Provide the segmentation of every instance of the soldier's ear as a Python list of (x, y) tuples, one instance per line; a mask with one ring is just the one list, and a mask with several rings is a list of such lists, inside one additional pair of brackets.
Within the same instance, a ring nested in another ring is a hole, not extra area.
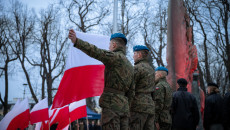
[(115, 42), (113, 42), (112, 46), (114, 47), (112, 48), (116, 48), (117, 47), (117, 43)]
[(139, 50), (138, 54), (138, 58), (142, 58), (142, 54)]

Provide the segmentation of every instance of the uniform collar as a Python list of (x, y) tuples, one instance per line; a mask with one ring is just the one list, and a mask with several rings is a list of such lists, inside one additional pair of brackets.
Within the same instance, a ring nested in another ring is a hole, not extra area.
[(142, 58), (140, 59), (133, 64), (135, 65), (142, 62), (147, 62), (148, 63), (147, 59), (146, 58)]
[(125, 55), (126, 55), (126, 51), (125, 48), (121, 47), (119, 47), (114, 50), (112, 51), (115, 52), (120, 52)]
[(163, 82), (161, 81), (166, 81), (166, 77), (162, 77), (164, 78), (160, 78), (156, 83)]

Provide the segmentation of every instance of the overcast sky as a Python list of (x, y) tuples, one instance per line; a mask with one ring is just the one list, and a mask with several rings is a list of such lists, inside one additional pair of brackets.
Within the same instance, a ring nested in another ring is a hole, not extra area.
[(49, 4), (52, 4), (56, 2), (58, 0), (18, 0), (25, 4), (30, 8), (33, 8), (37, 11), (35, 12), (39, 12), (40, 9), (44, 9), (48, 7)]
[[(23, 98), (23, 95), (25, 86), (22, 85), (26, 83), (27, 83), (24, 72), (20, 71), (21, 72), (16, 71), (18, 72), (15, 72), (9, 76), (9, 101), (12, 101), (14, 97), (15, 98)], [(18, 0), (21, 2), (25, 5), (27, 5), (28, 9), (34, 8), (38, 16), (41, 9), (45, 9), (47, 8), (49, 4), (57, 4), (59, 0)], [(1, 86), (0, 85), (0, 91), (2, 98), (4, 98), (5, 88), (6, 87), (2, 87), (5, 83), (5, 80), (3, 75), (0, 79)], [(28, 88), (28, 86), (25, 87), (28, 89), (25, 89), (26, 97), (30, 98), (31, 96), (30, 92)], [(39, 79), (39, 77), (32, 77), (36, 82), (35, 87), (39, 87), (39, 83), (41, 83), (41, 82), (35, 79)], [(7, 3), (11, 0), (0, 0), (5, 6), (6, 7), (7, 7)], [(132, 60), (131, 61), (133, 64), (132, 55), (131, 53), (131, 56), (128, 58)], [(132, 47), (130, 52), (132, 53)], [(58, 85), (56, 85), (55, 87), (56, 89)], [(21, 65), (18, 62), (19, 66)], [(137, 43), (141, 43), (143, 42), (139, 42)], [(61, 75), (60, 78), (62, 78)], [(20, 70), (22, 69), (17, 69)], [(15, 70), (17, 70), (16, 68)]]
[[(8, 94), (9, 101), (13, 101), (13, 98), (23, 98), (24, 88), (23, 84), (27, 83), (24, 72), (20, 71), (16, 71), (18, 72), (14, 72), (9, 75), (9, 96)], [(39, 15), (39, 11), (42, 9), (43, 9), (47, 8), (49, 4), (57, 3), (57, 0), (18, 0), (21, 2), (29, 8), (34, 8), (37, 14), (38, 13)], [(0, 87), (0, 91), (2, 98), (4, 98), (5, 92), (5, 80), (3, 75), (0, 79), (1, 86)], [(30, 92), (28, 88), (28, 86), (26, 86), (25, 93), (25, 97), (26, 97), (30, 98), (31, 96)], [(9, 0), (0, 0), (2, 2), (6, 8), (8, 5)], [(35, 76), (34, 78), (36, 78)], [(39, 78), (38, 76), (37, 78)]]

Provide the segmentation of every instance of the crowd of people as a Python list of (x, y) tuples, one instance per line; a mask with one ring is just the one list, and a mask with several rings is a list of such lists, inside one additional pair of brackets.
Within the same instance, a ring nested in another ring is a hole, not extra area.
[[(127, 40), (124, 34), (116, 33), (111, 35), (109, 46), (109, 50), (100, 49), (93, 45), (78, 38), (73, 30), (69, 30), (69, 39), (71, 40), (75, 47), (79, 49), (88, 55), (100, 61), (105, 65), (104, 80), (104, 90), (99, 100), (99, 104), (102, 109), (102, 116), (101, 121), (103, 130), (171, 130), (169, 129), (178, 130), (195, 130), (199, 122), (200, 116), (196, 98), (191, 93), (187, 92), (187, 84), (186, 77), (177, 80), (179, 87), (176, 92), (173, 92), (165, 77), (168, 75), (168, 69), (164, 67), (158, 67), (154, 70), (148, 59), (149, 53), (150, 50), (145, 46), (141, 45), (137, 45), (133, 47), (134, 68), (133, 66), (126, 56), (126, 48)], [(218, 86), (214, 83), (208, 83), (208, 95), (205, 102), (204, 117), (204, 126), (205, 130), (225, 129), (230, 130), (230, 117), (229, 113), (230, 105), (229, 92), (224, 99), (220, 96)]]
[(72, 129), (75, 130), (101, 130), (100, 120), (89, 120), (91, 121), (83, 120), (77, 120), (79, 121), (74, 121), (72, 124)]

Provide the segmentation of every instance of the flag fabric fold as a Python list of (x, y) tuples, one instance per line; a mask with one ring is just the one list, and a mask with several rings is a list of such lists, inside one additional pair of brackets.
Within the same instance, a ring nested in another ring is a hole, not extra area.
[(41, 122), (47, 120), (49, 120), (48, 105), (48, 99), (46, 98), (42, 100), (37, 103), (33, 108), (30, 113), (30, 118), (31, 124), (38, 123), (36, 122)]
[(69, 109), (70, 121), (72, 122), (83, 117), (86, 117), (87, 115), (86, 104), (86, 100), (84, 99), (81, 100), (76, 102), (74, 102), (69, 105)]
[(53, 107), (50, 107), (49, 112), (49, 122), (47, 121), (40, 122), (36, 123), (36, 130), (49, 130), (49, 124), (47, 123), (50, 123), (50, 127), (56, 123), (58, 123), (57, 128), (57, 129), (61, 129), (63, 130), (69, 127), (69, 123), (70, 123), (76, 120), (77, 119), (84, 117), (86, 117), (87, 113), (86, 106), (86, 100), (84, 99), (81, 100), (76, 102), (74, 102), (69, 105), (67, 105), (61, 108), (51, 109)]
[(16, 103), (16, 104), (11, 111), (7, 113), (5, 117), (4, 117), (0, 123), (0, 128), (4, 130), (8, 130), (19, 129), (17, 128), (23, 129), (27, 127), (28, 127), (30, 119), (29, 105), (28, 100), (29, 99), (24, 99), (24, 100), (19, 103), (20, 102)]
[[(54, 98), (52, 109), (61, 107), (76, 101), (90, 97), (99, 96), (102, 94), (104, 86), (104, 67), (103, 63), (95, 59), (90, 57), (77, 48), (73, 47), (73, 43), (71, 43), (66, 64), (66, 68), (64, 74), (64, 75), (58, 88), (58, 90)], [(100, 35), (86, 34), (87, 33), (76, 32), (77, 37), (94, 45), (102, 49), (108, 49), (109, 45), (109, 37)]]
[(64, 107), (61, 109), (60, 110), (57, 117), (56, 117), (58, 124), (57, 129), (63, 129), (70, 123), (69, 116), (69, 107), (67, 106), (65, 107)]
[(66, 106), (65, 106), (61, 108), (54, 109), (54, 110), (51, 115), (49, 120), (50, 122), (50, 128), (53, 124), (58, 123), (57, 128), (58, 129), (62, 129), (66, 127), (69, 123), (70, 122), (69, 117), (69, 108), (67, 104)]
[(42, 122), (37, 122), (35, 125), (35, 130), (42, 130)]

